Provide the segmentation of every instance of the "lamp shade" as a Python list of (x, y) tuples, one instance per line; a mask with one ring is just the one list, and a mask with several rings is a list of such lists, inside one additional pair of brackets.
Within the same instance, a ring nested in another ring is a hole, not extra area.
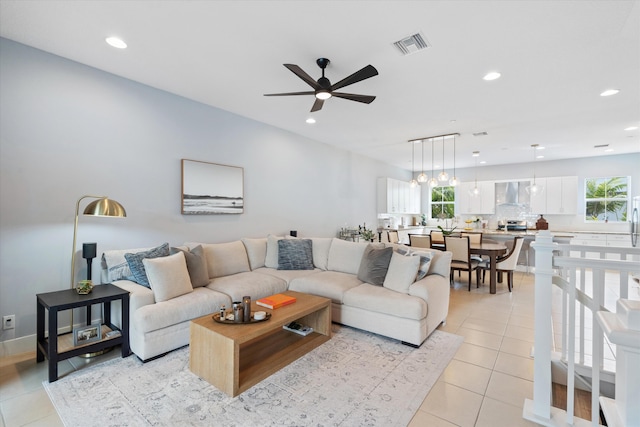
[(101, 199), (95, 200), (87, 205), (83, 212), (83, 215), (95, 216), (110, 217), (126, 217), (126, 213), (125, 209), (121, 204), (116, 201), (106, 198), (99, 198)]

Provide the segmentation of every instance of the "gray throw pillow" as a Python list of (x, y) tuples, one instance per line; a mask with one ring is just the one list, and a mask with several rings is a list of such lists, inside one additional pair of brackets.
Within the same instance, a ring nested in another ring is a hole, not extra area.
[(365, 248), (357, 276), (358, 279), (364, 282), (378, 286), (382, 286), (386, 277), (390, 262), (393, 252), (393, 248), (389, 247), (385, 248), (376, 248), (370, 244)]
[(314, 268), (313, 262), (312, 243), (311, 239), (282, 239), (278, 241), (278, 270), (313, 270)]
[(186, 251), (179, 248), (172, 247), (170, 250), (171, 255), (175, 254), (179, 252), (183, 252), (185, 257), (187, 269), (189, 274), (191, 283), (193, 288), (205, 286), (209, 284), (208, 266), (202, 245), (198, 245), (189, 251)]
[(146, 251), (135, 253), (126, 253), (124, 256), (127, 262), (135, 280), (135, 282), (146, 287), (150, 288), (144, 265), (142, 260), (146, 258), (155, 258), (169, 255), (169, 243), (164, 243), (164, 244)]

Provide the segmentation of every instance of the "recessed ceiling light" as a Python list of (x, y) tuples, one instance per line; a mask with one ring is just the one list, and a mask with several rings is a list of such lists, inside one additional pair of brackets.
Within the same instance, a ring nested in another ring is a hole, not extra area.
[(121, 39), (117, 37), (108, 37), (104, 40), (111, 46), (119, 49), (123, 49), (127, 48), (127, 44)]
[(628, 127), (623, 130), (627, 131), (637, 130), (639, 128), (636, 126), (630, 126), (632, 127)]
[(501, 73), (497, 72), (488, 72), (483, 78), (484, 80), (489, 81), (495, 80), (501, 77)]
[(539, 159), (544, 158), (544, 155), (538, 155), (535, 157)]
[(486, 161), (482, 160), (483, 161), (479, 161), (480, 164), (486, 164)]
[(539, 146), (539, 145), (534, 148), (537, 150), (543, 150), (546, 148), (543, 146)]
[(614, 95), (620, 92), (618, 91), (620, 90), (615, 89), (608, 89), (610, 90), (606, 90), (599, 95), (604, 97)]
[(315, 124), (316, 122), (316, 120), (314, 118), (310, 117), (311, 118), (307, 118), (306, 121), (307, 124)]
[(606, 149), (603, 151), (608, 152), (612, 152), (615, 150), (611, 148), (607, 148), (609, 149)]
[(473, 157), (479, 157), (480, 154), (479, 151), (474, 151), (472, 154)]

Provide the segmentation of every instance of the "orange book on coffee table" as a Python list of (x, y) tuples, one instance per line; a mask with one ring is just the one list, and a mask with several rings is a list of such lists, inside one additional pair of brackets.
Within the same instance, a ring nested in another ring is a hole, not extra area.
[(296, 298), (294, 297), (282, 294), (277, 294), (259, 299), (256, 302), (256, 304), (270, 309), (276, 309), (283, 306), (291, 304), (296, 302)]

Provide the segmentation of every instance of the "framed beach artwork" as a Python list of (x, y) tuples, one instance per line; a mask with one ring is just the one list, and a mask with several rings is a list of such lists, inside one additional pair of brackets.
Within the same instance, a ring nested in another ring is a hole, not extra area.
[(243, 168), (199, 161), (182, 159), (182, 214), (196, 215), (211, 214), (242, 214), (244, 209), (243, 186)]

